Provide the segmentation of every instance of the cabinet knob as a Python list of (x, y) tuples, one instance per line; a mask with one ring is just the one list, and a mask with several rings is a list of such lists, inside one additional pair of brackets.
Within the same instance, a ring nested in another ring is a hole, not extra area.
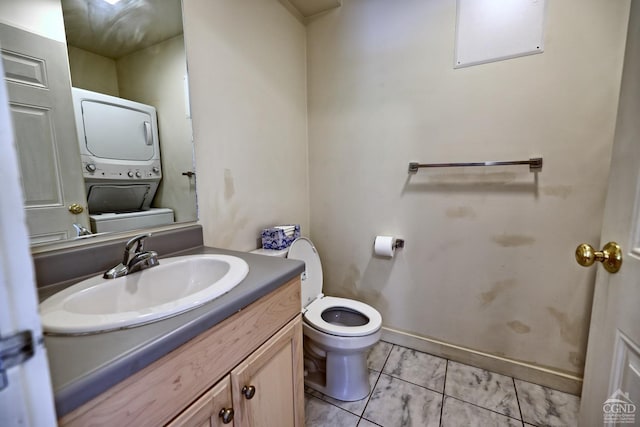
[(244, 386), (241, 391), (241, 392), (245, 397), (248, 400), (253, 398), (255, 394), (256, 390), (254, 386), (252, 385), (248, 385), (250, 386)]
[(227, 424), (233, 421), (234, 415), (234, 410), (231, 408), (224, 408), (219, 412), (219, 416), (222, 420), (223, 424)]

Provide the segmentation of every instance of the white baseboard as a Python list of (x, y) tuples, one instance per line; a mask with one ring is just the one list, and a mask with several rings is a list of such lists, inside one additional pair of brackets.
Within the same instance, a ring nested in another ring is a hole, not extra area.
[(448, 359), (516, 378), (575, 395), (580, 395), (582, 387), (582, 378), (571, 374), (515, 360), (486, 353), (428, 338), (415, 335), (383, 326), (381, 340)]

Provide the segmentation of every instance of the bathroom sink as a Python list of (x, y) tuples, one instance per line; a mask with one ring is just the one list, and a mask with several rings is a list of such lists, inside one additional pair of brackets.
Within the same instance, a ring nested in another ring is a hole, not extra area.
[(101, 332), (130, 327), (157, 321), (193, 309), (213, 300), (234, 288), (247, 276), (249, 267), (245, 261), (237, 257), (218, 254), (207, 254), (160, 259), (160, 265), (115, 279), (104, 279), (101, 275), (90, 278), (71, 286), (40, 303), (40, 312), (45, 332), (60, 334), (80, 334)]

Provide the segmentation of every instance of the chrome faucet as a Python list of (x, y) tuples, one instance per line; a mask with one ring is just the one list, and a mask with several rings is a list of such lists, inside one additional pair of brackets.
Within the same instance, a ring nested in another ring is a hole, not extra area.
[(81, 224), (74, 223), (72, 224), (76, 231), (78, 237), (83, 236), (93, 235), (93, 233), (84, 226)]
[(105, 272), (103, 276), (106, 279), (114, 279), (120, 277), (158, 265), (157, 252), (153, 251), (144, 251), (144, 239), (151, 236), (151, 233), (146, 233), (134, 237), (127, 242), (125, 246), (123, 261), (117, 265)]

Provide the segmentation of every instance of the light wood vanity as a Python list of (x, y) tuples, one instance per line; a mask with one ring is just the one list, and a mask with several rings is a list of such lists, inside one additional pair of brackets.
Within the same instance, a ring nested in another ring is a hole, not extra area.
[(61, 426), (217, 426), (304, 426), (304, 407), (300, 279), (295, 278), (214, 326), (58, 420)]

